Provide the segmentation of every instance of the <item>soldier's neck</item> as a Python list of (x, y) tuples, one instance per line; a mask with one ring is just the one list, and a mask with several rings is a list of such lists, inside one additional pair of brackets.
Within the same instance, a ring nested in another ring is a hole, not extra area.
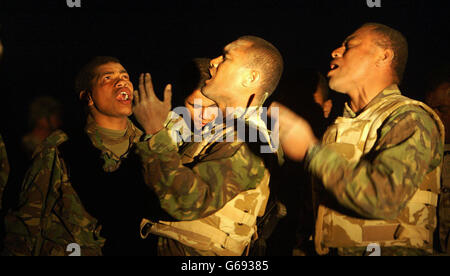
[(128, 124), (128, 118), (126, 117), (114, 117), (104, 116), (97, 114), (91, 114), (96, 124), (101, 127), (106, 129), (115, 130), (124, 130), (127, 128)]

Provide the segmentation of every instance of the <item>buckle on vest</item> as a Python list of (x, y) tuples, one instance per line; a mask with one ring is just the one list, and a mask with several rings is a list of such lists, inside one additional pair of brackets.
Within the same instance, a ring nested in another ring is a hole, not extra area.
[(144, 218), (145, 219), (142, 219), (140, 226), (140, 235), (142, 239), (146, 239), (150, 233), (150, 230), (154, 224), (155, 223), (149, 220)]

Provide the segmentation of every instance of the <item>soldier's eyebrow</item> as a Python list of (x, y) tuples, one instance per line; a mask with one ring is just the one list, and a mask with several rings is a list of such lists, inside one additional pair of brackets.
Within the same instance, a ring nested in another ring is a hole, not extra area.
[[(117, 72), (114, 71), (110, 71), (106, 72), (104, 72), (100, 75), (113, 74)], [(124, 69), (120, 71), (118, 72), (120, 73), (129, 73)]]
[(350, 41), (356, 38), (358, 36), (356, 35), (352, 35), (348, 37), (343, 41), (343, 45), (344, 45)]
[(222, 53), (223, 58), (229, 57), (230, 50), (228, 50), (224, 49)]
[[(117, 72), (112, 71), (109, 71), (105, 72), (97, 74), (97, 79), (98, 79), (106, 75), (110, 75), (115, 73)], [(128, 74), (128, 72), (124, 69), (118, 72), (121, 74), (124, 73)]]

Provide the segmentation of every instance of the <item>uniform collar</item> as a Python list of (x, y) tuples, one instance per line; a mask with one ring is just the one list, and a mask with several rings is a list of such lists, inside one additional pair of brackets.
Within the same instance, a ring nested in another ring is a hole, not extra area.
[(397, 84), (392, 84), (384, 89), (373, 98), (363, 109), (356, 113), (351, 109), (349, 103), (345, 102), (344, 108), (343, 117), (355, 118), (356, 117), (365, 110), (369, 108), (373, 105), (375, 104), (382, 99), (391, 95), (401, 95), (401, 93)]
[[(127, 130), (124, 136), (117, 139), (112, 139), (100, 134), (99, 127), (90, 114), (87, 119), (85, 130), (87, 134), (94, 146), (99, 149), (102, 153), (101, 155), (105, 162), (103, 167), (105, 171), (113, 171), (117, 169), (120, 165), (121, 158), (123, 158), (127, 156), (133, 144), (138, 142), (140, 138), (144, 133), (139, 129), (128, 119), (127, 126)], [(121, 156), (117, 155), (107, 148), (106, 144), (112, 143), (117, 144), (125, 141), (125, 140), (129, 141), (129, 147), (126, 153)]]

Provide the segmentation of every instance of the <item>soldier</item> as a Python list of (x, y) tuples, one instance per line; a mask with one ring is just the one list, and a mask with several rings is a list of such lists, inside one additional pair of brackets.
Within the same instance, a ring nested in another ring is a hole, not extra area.
[(322, 108), (324, 118), (328, 118), (330, 115), (331, 110), (333, 105), (332, 103), (332, 99), (329, 98), (329, 94), (328, 85), (326, 80), (324, 76), (319, 72), (317, 72), (317, 79), (318, 77), (317, 85), (316, 89), (313, 94), (314, 101)]
[(148, 243), (143, 244), (139, 236), (139, 224), (142, 217), (152, 215), (147, 212), (156, 209), (151, 204), (152, 194), (145, 184), (140, 170), (139, 158), (134, 154), (135, 144), (143, 134), (128, 118), (132, 113), (133, 86), (127, 72), (118, 59), (111, 57), (96, 57), (82, 68), (76, 79), (76, 91), (88, 113), (85, 130), (74, 131), (69, 138), (65, 132), (58, 130), (51, 134), (34, 153), (32, 165), (25, 176), (21, 191), (19, 208), (7, 214), (6, 221), (5, 255), (69, 255), (66, 251), (73, 242), (80, 246), (81, 255), (134, 255), (153, 254)]
[(218, 108), (216, 103), (206, 97), (201, 93), (201, 89), (204, 85), (206, 80), (210, 77), (209, 73), (209, 69), (210, 59), (204, 58), (197, 58), (192, 61), (198, 69), (200, 77), (196, 86), (192, 91), (192, 93), (185, 98), (184, 103), (185, 106), (190, 112), (194, 130), (201, 130), (205, 126), (216, 118), (218, 114)]
[(401, 33), (385, 25), (369, 22), (358, 29), (344, 41), (342, 45), (332, 52), (331, 69), (328, 74), (330, 89), (349, 95), (351, 102), (346, 104), (344, 112), (326, 131), (321, 143), (317, 142), (308, 123), (291, 111), (276, 103), (272, 107), (279, 107), (280, 123), (280, 141), (287, 155), (298, 160), (305, 159), (308, 168), (322, 183), (314, 187), (315, 192), (315, 202), (319, 205), (316, 216), (315, 233), (315, 249), (318, 254), (363, 255), (374, 243), (381, 248), (381, 255), (424, 255), (432, 253), (433, 231), (436, 226), (436, 209), (439, 190), (439, 176), (443, 152), (444, 129), (439, 118), (427, 105), (401, 95), (398, 86), (402, 78), (407, 58), (407, 42)]
[[(164, 101), (159, 101), (153, 91), (150, 74), (145, 74), (140, 77), (139, 93), (135, 92), (135, 115), (147, 134), (153, 135), (150, 139), (138, 145), (144, 165), (146, 181), (155, 191), (159, 197), (161, 205), (176, 221), (152, 221), (144, 218), (141, 225), (141, 233), (143, 237), (153, 234), (161, 237), (158, 244), (158, 255), (242, 255), (250, 243), (256, 227), (256, 218), (263, 214), (269, 195), (269, 172), (261, 157), (252, 152), (249, 144), (238, 140), (235, 125), (215, 124), (211, 131), (211, 136), (205, 137), (202, 141), (188, 143), (179, 154), (177, 146), (169, 137), (168, 131), (162, 124), (170, 109), (171, 87), (167, 86), (164, 95)], [(223, 55), (211, 60), (210, 76), (201, 92), (216, 103), (224, 115), (227, 107), (236, 107), (235, 112), (227, 114), (229, 118), (258, 127), (262, 135), (268, 136), (267, 128), (259, 115), (259, 108), (264, 101), (275, 89), (281, 76), (283, 65), (281, 55), (273, 45), (258, 37), (244, 36), (225, 46)], [(227, 134), (232, 138), (232, 142), (222, 141)]]
[(448, 73), (448, 69), (445, 73), (444, 79), (437, 77), (438, 79), (437, 84), (428, 91), (427, 92), (425, 100), (428, 105), (433, 108), (442, 120), (445, 128), (445, 141), (444, 156), (441, 183), (441, 193), (439, 199), (438, 221), (439, 225), (438, 230), (439, 235), (438, 250), (442, 253), (450, 254), (450, 154), (450, 82)]
[(54, 131), (62, 127), (62, 106), (59, 101), (50, 96), (42, 96), (37, 98), (29, 105), (29, 121), (30, 131), (22, 137), (22, 148), (27, 157), (30, 158), (38, 145)]
[(176, 85), (177, 90), (175, 92), (178, 96), (175, 100), (176, 104), (180, 105), (170, 112), (164, 124), (165, 128), (169, 128), (178, 134), (180, 139), (177, 144), (181, 145), (185, 141), (190, 141), (193, 133), (200, 134), (205, 126), (215, 119), (218, 114), (218, 108), (215, 102), (205, 97), (201, 92), (201, 87), (204, 86), (206, 80), (210, 77), (209, 70), (210, 59), (206, 58), (195, 58), (184, 65), (181, 70)]

